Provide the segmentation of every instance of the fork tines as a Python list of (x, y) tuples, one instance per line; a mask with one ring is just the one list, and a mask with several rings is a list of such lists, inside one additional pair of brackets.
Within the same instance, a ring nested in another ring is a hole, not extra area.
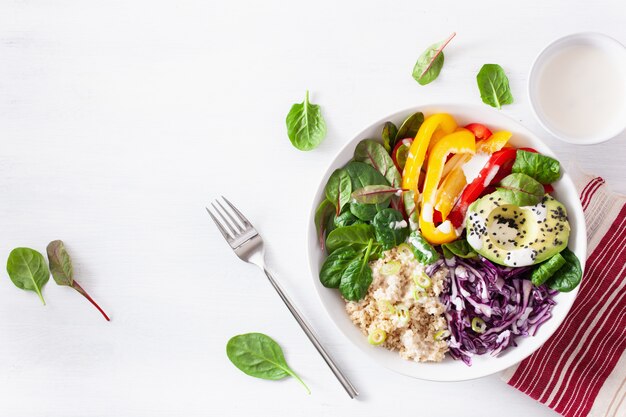
[(208, 213), (224, 237), (229, 243), (254, 229), (252, 225), (244, 215), (227, 199), (223, 196), (220, 198), (226, 203), (227, 207), (226, 208), (218, 198), (211, 203), (212, 210), (206, 207)]

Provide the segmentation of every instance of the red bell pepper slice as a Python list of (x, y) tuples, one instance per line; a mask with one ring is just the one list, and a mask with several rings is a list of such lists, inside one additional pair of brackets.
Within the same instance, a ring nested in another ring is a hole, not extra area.
[(467, 211), (470, 204), (477, 200), (486, 188), (490, 185), (498, 182), (503, 178), (511, 173), (512, 166), (515, 160), (517, 148), (503, 148), (492, 155), (485, 166), (481, 170), (477, 178), (472, 181), (463, 191), (457, 202), (448, 217), (455, 228), (459, 228), (463, 223)]
[(477, 140), (485, 140), (489, 138), (492, 134), (492, 133), (487, 127), (482, 124), (476, 123), (472, 123), (467, 125), (464, 128), (472, 132)]

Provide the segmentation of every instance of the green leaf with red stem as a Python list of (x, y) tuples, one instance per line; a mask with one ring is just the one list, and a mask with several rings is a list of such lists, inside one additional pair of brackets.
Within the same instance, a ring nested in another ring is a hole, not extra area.
[(400, 194), (404, 191), (408, 191), (401, 188), (392, 187), (385, 185), (369, 185), (357, 190), (352, 193), (353, 200), (362, 204), (379, 204), (388, 201), (393, 195)]

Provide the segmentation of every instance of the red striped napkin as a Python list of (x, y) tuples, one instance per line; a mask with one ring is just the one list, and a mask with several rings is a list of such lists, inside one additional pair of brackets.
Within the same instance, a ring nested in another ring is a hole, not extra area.
[(588, 257), (580, 291), (566, 319), (552, 337), (537, 351), (518, 365), (503, 372), (502, 377), (508, 384), (521, 391), (566, 417), (626, 417), (626, 201), (626, 197), (610, 192), (602, 178), (579, 173), (576, 182), (584, 212), (588, 235)]

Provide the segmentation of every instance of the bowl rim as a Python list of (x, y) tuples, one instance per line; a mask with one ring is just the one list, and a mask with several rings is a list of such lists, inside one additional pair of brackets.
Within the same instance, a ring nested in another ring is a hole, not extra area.
[[(371, 358), (371, 354), (367, 350), (365, 344), (355, 343), (341, 327), (327, 307), (318, 280), (319, 271), (313, 257), (313, 253), (320, 250), (318, 246), (310, 244), (312, 238), (317, 241), (316, 229), (314, 225), (315, 212), (319, 202), (319, 198), (325, 185), (324, 181), (336, 167), (336, 162), (347, 149), (355, 146), (354, 142), (374, 126), (382, 126), (386, 121), (397, 119), (400, 115), (420, 111), (429, 108), (445, 109), (451, 107), (459, 107), (491, 112), (505, 118), (522, 130), (525, 135), (531, 137), (547, 150), (546, 154), (556, 157), (554, 153), (545, 142), (515, 119), (503, 113), (479, 105), (463, 103), (441, 103), (437, 102), (417, 105), (409, 107), (393, 112), (362, 129), (348, 140), (334, 155), (324, 170), (316, 190), (310, 203), (310, 210), (307, 218), (306, 241), (307, 259), (310, 273), (317, 296), (328, 318), (339, 332), (348, 342), (366, 355)], [(548, 333), (544, 333), (543, 340), (540, 344), (524, 353), (515, 361), (499, 369), (489, 370), (467, 377), (441, 377), (435, 378), (416, 375), (377, 360), (372, 361), (395, 372), (418, 379), (436, 382), (456, 382), (477, 379), (500, 372), (515, 366), (539, 349), (558, 330), (569, 313), (578, 293), (581, 284), (567, 294), (572, 296), (560, 320)], [(582, 219), (582, 227), (576, 227), (577, 243), (580, 247), (578, 252), (584, 256), (579, 257), (584, 279), (587, 253), (587, 232), (585, 226), (583, 209), (577, 193), (576, 196), (576, 204), (572, 207), (567, 207), (568, 212), (576, 212), (576, 219)], [(569, 173), (565, 171), (559, 181), (569, 182), (575, 191), (575, 187)], [(408, 364), (413, 362), (400, 358), (397, 352), (393, 352), (400, 359)], [(550, 320), (556, 320), (555, 316)]]
[(536, 83), (541, 61), (545, 60), (548, 56), (552, 55), (560, 49), (559, 45), (578, 40), (592, 40), (617, 47), (626, 55), (626, 46), (613, 37), (599, 32), (587, 31), (585, 32), (577, 32), (555, 38), (546, 45), (535, 57), (530, 67), (527, 81), (526, 90), (531, 109), (534, 116), (538, 122), (546, 131), (559, 140), (576, 145), (590, 145), (602, 143), (610, 140), (618, 136), (626, 130), (626, 121), (622, 127), (618, 127), (613, 131), (605, 134), (582, 139), (570, 137), (563, 132), (557, 130), (549, 124), (540, 110), (535, 92)]

